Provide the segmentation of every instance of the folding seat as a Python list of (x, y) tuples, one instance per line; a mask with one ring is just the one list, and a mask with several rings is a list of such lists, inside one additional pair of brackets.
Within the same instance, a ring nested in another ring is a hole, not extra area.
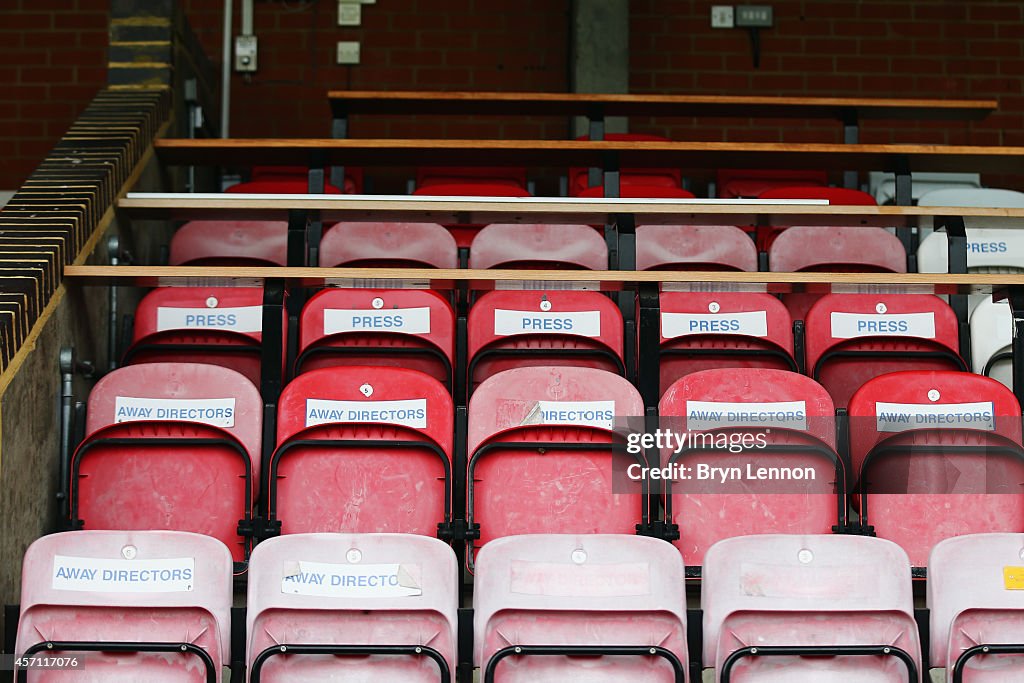
[[(274, 193), (292, 193), (305, 194), (308, 190), (308, 168), (304, 166), (253, 166), (250, 173), (250, 183), (272, 181), (289, 180), (300, 181), (304, 183), (287, 192), (279, 189), (271, 189), (265, 190)], [(362, 194), (364, 185), (363, 168), (348, 166), (345, 169), (345, 176), (341, 194)], [(334, 194), (338, 193), (338, 189), (326, 181), (325, 186), (325, 193)], [(325, 177), (329, 177), (330, 169), (325, 167)], [(256, 192), (256, 190), (243, 190), (248, 192)], [(229, 187), (227, 191), (233, 191)], [(233, 190), (238, 192), (242, 190)]]
[(643, 416), (643, 402), (636, 389), (625, 379), (605, 371), (579, 367), (530, 367), (507, 370), (484, 380), (472, 395), (468, 407), (468, 461), (467, 522), (480, 525), (476, 549), (496, 538), (527, 533), (634, 533), (638, 522), (646, 521), (646, 501), (639, 481), (613, 482), (613, 458), (633, 457), (642, 465), (643, 457), (624, 455), (624, 440), (613, 432), (616, 416)]
[(718, 169), (716, 179), (716, 193), (718, 198), (758, 198), (763, 193), (774, 188), (798, 186), (828, 186), (828, 177), (824, 171), (807, 170), (759, 169)]
[(505, 370), (518, 367), (553, 366), (593, 367), (619, 374), (624, 374), (623, 345), (623, 322), (621, 312), (612, 300), (596, 292), (550, 291), (530, 291), (526, 292), (494, 291), (482, 295), (470, 309), (468, 319), (468, 347), (470, 388), (474, 388), (487, 378)]
[(254, 549), (249, 570), (247, 613), (247, 663), (251, 681), (454, 681), (457, 642), (458, 566), (452, 549), (439, 540), (413, 535), (370, 533), (362, 534), (298, 534), (267, 539)]
[(381, 267), (458, 268), (457, 246), (451, 234), (441, 225), (429, 223), (340, 222), (326, 231), (320, 243), (319, 264), (325, 267), (356, 267), (360, 268)]
[(70, 488), (71, 522), (75, 528), (125, 530), (166, 530), (188, 531), (213, 536), (229, 547), (236, 562), (247, 557), (248, 537), (242, 533), (251, 518), (253, 497), (259, 481), (263, 406), (257, 388), (241, 374), (221, 366), (192, 363), (148, 363), (120, 368), (101, 378), (89, 395), (85, 438), (71, 459)]
[(915, 617), (910, 567), (906, 554), (895, 544), (876, 538), (840, 535), (758, 535), (724, 540), (710, 548), (705, 559), (702, 592), (704, 663), (716, 667), (716, 681), (742, 681), (802, 683), (920, 682), (921, 648)]
[(1024, 525), (1024, 500), (1020, 494), (1024, 478), (1024, 452), (1021, 448), (1021, 414), (1018, 402), (1008, 389), (993, 379), (963, 372), (893, 372), (873, 379), (860, 388), (850, 401), (850, 458), (858, 480), (856, 505), (863, 525), (872, 525), (875, 533), (904, 547), (915, 567), (926, 567), (929, 552), (939, 540), (965, 534), (1001, 531), (1020, 531)]
[(469, 267), (474, 269), (505, 268), (576, 269), (603, 270), (608, 269), (608, 250), (603, 236), (594, 228), (584, 225), (516, 224), (490, 224), (481, 230), (473, 240), (470, 250)]
[(263, 292), (261, 288), (203, 287), (166, 287), (155, 289), (145, 295), (137, 307), (133, 322), (132, 343), (123, 356), (122, 365), (128, 365), (151, 362), (205, 362), (233, 369), (258, 385), (261, 373), (262, 307)]
[(834, 408), (826, 391), (812, 380), (796, 373), (772, 369), (720, 368), (688, 374), (669, 387), (658, 403), (663, 426), (688, 439), (680, 448), (662, 450), (661, 466), (687, 467), (691, 477), (666, 482), (665, 503), (666, 518), (679, 525), (680, 538), (677, 544), (687, 566), (700, 566), (709, 547), (724, 538), (754, 534), (789, 533), (827, 533), (845, 517), (845, 471), (836, 450)]
[[(770, 270), (774, 272), (882, 272), (903, 273), (907, 271), (906, 251), (899, 239), (882, 228), (834, 226), (797, 226), (786, 229), (777, 236), (768, 251)], [(787, 294), (782, 297), (794, 320), (803, 320), (811, 306), (820, 297), (812, 294)]]
[[(482, 178), (477, 181), (471, 182), (465, 182), (433, 183), (417, 189), (411, 194), (430, 196), (455, 196), (500, 197), (511, 198), (531, 196), (530, 192), (520, 185), (511, 182), (496, 180), (490, 181), (486, 178)], [(445, 226), (450, 232), (459, 249), (468, 249), (477, 234), (484, 226), (480, 224), (453, 224)]]
[[(671, 195), (650, 195), (649, 192), (656, 192), (656, 188), (682, 188), (682, 173), (680, 168), (625, 168), (620, 170), (620, 188), (622, 196), (630, 196), (628, 188), (635, 186), (640, 194), (634, 196), (673, 196)], [(569, 169), (568, 180), (568, 196), (604, 196), (602, 195), (585, 195), (581, 193), (591, 188), (588, 168), (574, 167)], [(656, 135), (629, 133), (607, 133), (602, 140), (612, 142), (671, 142), (668, 138)], [(590, 136), (584, 135), (576, 139), (582, 141), (588, 141)]]
[(450, 521), (452, 475), (453, 407), (449, 392), (441, 383), (423, 373), (402, 368), (353, 366), (316, 369), (299, 375), (284, 388), (278, 403), (277, 448), (269, 464), (267, 491), (268, 516), (272, 524), (280, 523), (283, 534), (318, 532), (390, 532), (437, 536), (439, 524)]
[(423, 290), (339, 289), (330, 287), (315, 294), (304, 306), (299, 324), (299, 345), (295, 374), (319, 368), (348, 365), (404, 367), (424, 372), (447, 385), (451, 384), (454, 358), (455, 314), (451, 304), (438, 292)]
[[(680, 187), (652, 185), (627, 184), (620, 187), (619, 198), (661, 198), (690, 199), (694, 198), (694, 194)], [(604, 198), (604, 187), (599, 185), (583, 189), (576, 196), (583, 198)]]
[(758, 256), (754, 241), (741, 229), (733, 226), (663, 225), (644, 225), (636, 227), (636, 270), (710, 270), (715, 271), (730, 270), (754, 272), (758, 270)]
[(745, 293), (663, 292), (660, 298), (661, 320), (660, 345), (660, 390), (662, 395), (673, 382), (688, 374), (714, 368), (767, 368), (796, 371), (792, 322), (784, 305), (775, 297), (762, 293)]
[[(824, 186), (785, 186), (770, 188), (761, 193), (758, 198), (767, 200), (816, 199), (827, 200), (830, 206), (877, 206), (876, 200), (871, 195), (859, 190)], [(767, 250), (779, 233), (790, 226), (777, 225), (758, 229), (758, 244), (761, 249)]]
[(680, 682), (688, 681), (685, 601), (683, 568), (677, 552), (661, 540), (646, 537), (604, 534), (565, 535), (541, 534), (503, 538), (493, 541), (480, 551), (474, 583), (474, 657), (482, 682), (586, 681), (590, 683), (617, 683), (621, 681)]
[(928, 294), (871, 295), (867, 294), (830, 294), (822, 297), (812, 306), (806, 317), (806, 349), (808, 374), (827, 389), (837, 407), (845, 408), (855, 391), (873, 377), (900, 370), (938, 370), (967, 371), (967, 366), (959, 354), (958, 324), (954, 311), (938, 297)]
[(172, 237), (169, 250), (169, 265), (210, 266), (287, 266), (287, 223), (282, 221), (188, 221), (180, 227)]
[[(914, 172), (911, 189), (913, 202), (916, 203), (923, 195), (936, 189), (957, 188), (981, 188), (980, 174), (970, 173)], [(896, 192), (895, 175), (890, 173), (871, 171), (869, 175), (869, 191), (880, 205), (895, 204)]]
[(943, 540), (934, 547), (929, 558), (927, 589), (927, 602), (930, 618), (931, 663), (946, 668), (946, 680), (958, 683), (1009, 683), (1024, 679), (1024, 615), (1024, 598), (1020, 566), (1024, 551), (1024, 533), (989, 533), (967, 535)]
[(975, 373), (994, 378), (1009, 388), (1013, 389), (1012, 366), (1012, 343), (1013, 321), (1009, 306), (1006, 301), (995, 302), (989, 297), (984, 297), (973, 310), (970, 317), (971, 344), (973, 368)]
[(528, 196), (526, 167), (419, 167), (416, 171), (416, 186), (417, 194), (432, 194), (425, 189), (431, 187), (467, 186), (469, 196), (479, 195), (474, 186), (506, 186), (518, 188), (524, 192), (523, 196)]
[[(237, 183), (226, 188), (225, 192), (239, 194), (309, 194), (309, 187), (306, 169), (300, 169), (301, 173), (289, 173), (285, 171), (272, 172), (264, 171), (248, 182)], [(323, 194), (342, 194), (342, 190), (326, 181)], [(353, 182), (350, 178), (346, 178), (346, 186)], [(354, 183), (351, 188), (354, 190)]]
[(67, 670), (43, 669), (22, 670), (28, 681), (149, 681), (160, 683), (175, 681), (222, 681), (223, 668), (230, 660), (230, 615), (232, 603), (232, 565), (230, 552), (218, 540), (199, 534), (170, 531), (75, 531), (42, 536), (26, 550), (22, 571), (21, 612), (15, 649), (18, 657), (77, 658), (81, 667)]

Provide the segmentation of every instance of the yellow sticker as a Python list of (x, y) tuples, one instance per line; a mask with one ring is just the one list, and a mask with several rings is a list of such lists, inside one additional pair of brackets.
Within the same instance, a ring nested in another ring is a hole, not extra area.
[(1010, 590), (1024, 590), (1024, 567), (1020, 566), (1004, 566), (1003, 570), (1004, 584), (1005, 589)]

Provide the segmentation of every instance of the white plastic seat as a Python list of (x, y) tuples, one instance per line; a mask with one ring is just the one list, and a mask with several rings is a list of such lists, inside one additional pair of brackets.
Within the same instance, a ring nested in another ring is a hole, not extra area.
[[(702, 591), (704, 663), (714, 665), (718, 682), (729, 680), (762, 683), (850, 683), (918, 681), (921, 657), (918, 633), (914, 615), (910, 563), (905, 553), (895, 543), (870, 537), (835, 535), (759, 535), (726, 539), (711, 547), (704, 558)], [(836, 654), (841, 647), (860, 647), (860, 654)]]
[[(956, 683), (1009, 683), (1024, 680), (1024, 655), (1014, 654), (987, 652), (976, 652), (983, 646), (1016, 645), (1019, 651), (1024, 645), (1024, 570), (1020, 567), (1024, 553), (1024, 533), (991, 533), (961, 536), (942, 541), (934, 547), (929, 559), (927, 602), (930, 612), (931, 664), (946, 667), (946, 680)], [(953, 675), (956, 668), (962, 668), (962, 678)], [(962, 657), (961, 667), (956, 666)]]
[[(938, 172), (920, 173), (915, 172), (912, 176), (912, 199), (917, 202), (921, 197), (930, 192), (941, 189), (968, 189), (981, 187), (980, 173), (942, 173)], [(874, 172), (869, 173), (869, 191), (875, 198), (879, 205), (891, 204), (895, 203), (896, 187), (894, 173)]]
[(263, 541), (253, 552), (249, 569), (246, 656), (251, 681), (417, 681), (430, 682), (454, 680), (457, 635), (458, 583), (457, 561), (451, 548), (439, 540), (418, 535), (375, 534), (292, 534)]
[(970, 327), (973, 371), (997, 380), (1009, 388), (1013, 389), (1012, 376), (1012, 339), (1013, 323), (1010, 308), (1006, 301), (993, 302), (987, 295), (976, 306), (970, 316)]
[(42, 651), (48, 657), (78, 657), (83, 665), (79, 670), (28, 670), (28, 681), (74, 681), (78, 683), (138, 682), (159, 683), (194, 681), (221, 680), (223, 667), (230, 659), (230, 613), (232, 602), (232, 559), (228, 548), (211, 536), (175, 531), (75, 531), (44, 536), (33, 543), (25, 553), (22, 575), (21, 610), (15, 651), (21, 657)]
[(666, 542), (648, 537), (625, 535), (560, 535), (542, 534), (499, 538), (485, 546), (478, 555), (474, 591), (474, 663), (480, 667), (480, 682), (489, 683), (496, 679), (506, 683), (599, 683), (685, 681), (687, 657), (684, 571), (680, 555)]

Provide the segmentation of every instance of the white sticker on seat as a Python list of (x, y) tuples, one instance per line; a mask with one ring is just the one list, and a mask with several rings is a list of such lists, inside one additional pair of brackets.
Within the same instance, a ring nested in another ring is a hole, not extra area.
[(750, 311), (748, 312), (720, 313), (682, 313), (662, 312), (661, 336), (666, 339), (689, 335), (708, 334), (726, 334), (767, 337), (767, 311)]
[(503, 336), (526, 334), (567, 334), (588, 337), (599, 337), (601, 333), (601, 319), (599, 311), (545, 312), (496, 309), (494, 313), (494, 335)]
[(121, 593), (156, 593), (191, 592), (194, 586), (195, 558), (141, 559), (128, 560), (124, 559), (79, 557), (55, 555), (53, 559), (52, 578), (52, 588), (56, 590)]
[(185, 329), (211, 329), (233, 331), (243, 333), (254, 333), (262, 331), (262, 306), (247, 306), (243, 307), (209, 308), (191, 308), (157, 307), (157, 331)]
[(429, 334), (431, 330), (430, 319), (430, 310), (428, 307), (370, 310), (324, 309), (324, 335), (346, 332), (390, 332), (410, 334)]
[(733, 427), (755, 427), (764, 428), (771, 427), (803, 430), (807, 429), (806, 401), (742, 403), (731, 402), (693, 401), (687, 400), (686, 405), (687, 430), (703, 430)]
[(831, 312), (831, 337), (837, 339), (846, 339), (870, 336), (896, 336), (935, 339), (935, 321), (934, 312), (899, 314), (870, 314)]
[(645, 562), (622, 562), (614, 564), (574, 564), (512, 560), (510, 567), (509, 591), (514, 594), (560, 597), (620, 597), (651, 595), (651, 567)]
[(427, 402), (426, 398), (385, 401), (358, 401), (332, 400), (308, 398), (306, 402), (306, 413), (305, 426), (309, 427), (322, 424), (337, 423), (380, 423), (393, 424), (422, 429), (427, 428)]
[(413, 564), (335, 564), (300, 561), (286, 561), (284, 568), (284, 575), (281, 582), (281, 592), (285, 594), (324, 597), (351, 598), (383, 598), (422, 596), (420, 565)]
[(571, 425), (595, 427), (611, 430), (614, 424), (615, 406), (615, 401), (566, 401), (562, 402), (544, 401), (538, 401), (520, 423), (522, 425)]
[(880, 432), (899, 432), (915, 429), (970, 429), (991, 431), (995, 430), (994, 415), (994, 406), (992, 402), (980, 402), (945, 404), (912, 404), (876, 402), (876, 429)]
[(174, 399), (146, 398), (117, 396), (115, 400), (115, 423), (138, 421), (178, 421), (197, 422), (223, 428), (234, 428), (235, 410), (235, 398)]

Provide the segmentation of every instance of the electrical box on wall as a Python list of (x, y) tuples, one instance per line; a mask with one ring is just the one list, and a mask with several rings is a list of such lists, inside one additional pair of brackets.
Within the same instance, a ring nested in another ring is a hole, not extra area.
[(234, 66), (235, 70), (239, 72), (253, 72), (257, 71), (258, 40), (256, 35), (240, 35), (235, 37)]
[(338, 26), (359, 26), (361, 23), (361, 3), (356, 0), (339, 0), (338, 5)]
[(357, 65), (360, 61), (360, 43), (357, 41), (338, 41), (337, 46), (336, 63), (339, 65)]

